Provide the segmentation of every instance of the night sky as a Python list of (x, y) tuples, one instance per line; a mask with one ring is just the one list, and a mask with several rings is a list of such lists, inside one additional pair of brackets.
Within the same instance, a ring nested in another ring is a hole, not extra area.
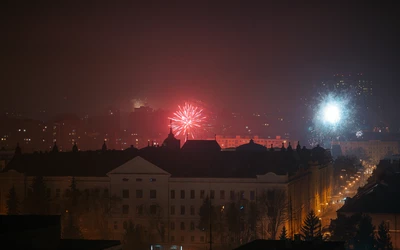
[(270, 4), (256, 5), (246, 1), (241, 4), (173, 4), (91, 5), (73, 4), (66, 0), (64, 5), (35, 5), (3, 6), (1, 12), (1, 69), (0, 78), (2, 93), (0, 100), (2, 109), (17, 111), (33, 116), (41, 110), (46, 110), (48, 114), (68, 112), (82, 114), (99, 112), (111, 105), (118, 107), (134, 98), (147, 97), (150, 104), (156, 107), (170, 107), (188, 98), (197, 98), (217, 106), (239, 111), (260, 111), (279, 108), (290, 112), (304, 94), (309, 94), (312, 85), (341, 72), (362, 72), (374, 81), (376, 93), (389, 103), (395, 100), (398, 66), (395, 60), (399, 55), (396, 24), (395, 6), (343, 4), (337, 1), (330, 5), (300, 4)]

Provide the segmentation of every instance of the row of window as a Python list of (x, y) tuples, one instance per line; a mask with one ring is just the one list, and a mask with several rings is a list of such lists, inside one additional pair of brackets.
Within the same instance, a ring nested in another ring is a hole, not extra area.
[[(175, 236), (170, 236), (170, 240), (171, 242), (175, 242)], [(200, 242), (204, 242), (205, 241), (205, 237), (204, 236), (200, 236)], [(185, 242), (185, 237), (183, 236), (180, 237), (180, 242)], [(191, 242), (195, 242), (195, 236), (191, 236), (190, 240)]]
[[(123, 191), (122, 189), (122, 198), (126, 199), (130, 198), (130, 194), (128, 189), (124, 189)], [(149, 194), (151, 199), (156, 199), (157, 197), (157, 191), (155, 190), (150, 190)], [(219, 195), (219, 199), (223, 200), (226, 199), (226, 195), (225, 190), (220, 190)], [(237, 196), (235, 191), (231, 190), (229, 194), (229, 196), (231, 200), (235, 200)], [(143, 198), (143, 190), (139, 189), (141, 190), (136, 190), (136, 198)], [(200, 199), (204, 199), (206, 196), (206, 191), (204, 190), (200, 190), (200, 194), (199, 195)], [(180, 198), (185, 200), (186, 196), (186, 191), (184, 190), (180, 190)], [(170, 198), (175, 200), (176, 196), (176, 190), (171, 190), (170, 193)], [(196, 198), (196, 194), (195, 190), (190, 190), (190, 199), (194, 199)], [(215, 190), (210, 190), (209, 195), (210, 199), (215, 199)], [(250, 191), (250, 192), (249, 196), (250, 200), (255, 200), (255, 191)], [(239, 193), (239, 197), (242, 199), (246, 198), (245, 197), (245, 191), (241, 191)]]
[[(136, 178), (136, 182), (141, 182), (144, 180), (141, 178)], [(149, 181), (152, 182), (156, 182), (156, 179), (154, 178), (150, 178)], [(122, 181), (127, 182), (129, 181), (129, 178), (123, 178)]]
[[(180, 230), (184, 231), (185, 229), (186, 231), (186, 223), (184, 222), (180, 222)], [(190, 224), (190, 230), (193, 231), (195, 230), (196, 226), (195, 227), (195, 222), (191, 221)], [(171, 230), (175, 230), (176, 229), (175, 224), (175, 222), (171, 222), (170, 224), (170, 228)]]
[[(99, 192), (100, 194), (100, 190), (98, 189), (93, 190), (85, 189), (83, 192), (83, 194), (89, 194), (90, 192), (98, 194)], [(55, 188), (55, 193), (54, 197), (56, 198), (60, 198), (63, 194), (62, 195), (61, 189), (57, 188), (56, 190)], [(50, 198), (52, 197), (52, 192), (51, 188), (47, 188), (46, 191), (47, 197)], [(103, 194), (104, 197), (108, 197), (109, 195), (108, 189), (104, 189)], [(65, 192), (65, 195), (68, 197), (70, 193), (70, 189), (66, 189)], [(28, 192), (30, 192), (33, 190), (29, 189), (28, 188)]]

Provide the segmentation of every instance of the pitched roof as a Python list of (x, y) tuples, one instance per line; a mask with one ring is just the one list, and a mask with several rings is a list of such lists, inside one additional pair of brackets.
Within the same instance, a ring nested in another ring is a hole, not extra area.
[(217, 141), (213, 140), (187, 140), (184, 145), (183, 144), (182, 151), (190, 152), (188, 151), (197, 152), (216, 152), (221, 151), (221, 148)]
[(133, 158), (137, 155), (137, 150), (131, 150), (127, 151), (92, 151), (70, 152), (46, 153), (23, 154), (13, 158), (2, 172), (6, 172), (11, 169), (29, 176), (35, 176), (39, 175), (46, 176), (106, 176), (107, 173)]

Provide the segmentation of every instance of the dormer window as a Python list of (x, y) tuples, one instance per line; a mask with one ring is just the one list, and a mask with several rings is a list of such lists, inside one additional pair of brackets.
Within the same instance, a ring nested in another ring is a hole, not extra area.
[(136, 182), (141, 182), (143, 180), (140, 178), (136, 178)]

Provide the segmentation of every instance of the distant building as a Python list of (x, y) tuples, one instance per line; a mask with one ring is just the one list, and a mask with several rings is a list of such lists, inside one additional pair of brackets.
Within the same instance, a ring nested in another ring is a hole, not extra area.
[(298, 141), (290, 141), (287, 139), (282, 139), (279, 135), (274, 138), (261, 138), (257, 136), (239, 136), (231, 137), (219, 135), (216, 135), (215, 138), (211, 138), (208, 140), (216, 140), (222, 149), (236, 148), (242, 145), (249, 143), (250, 139), (252, 139), (254, 143), (256, 143), (268, 148), (272, 147), (275, 148), (281, 148), (284, 144), (285, 148), (289, 146), (289, 142), (294, 148), (298, 143)]

